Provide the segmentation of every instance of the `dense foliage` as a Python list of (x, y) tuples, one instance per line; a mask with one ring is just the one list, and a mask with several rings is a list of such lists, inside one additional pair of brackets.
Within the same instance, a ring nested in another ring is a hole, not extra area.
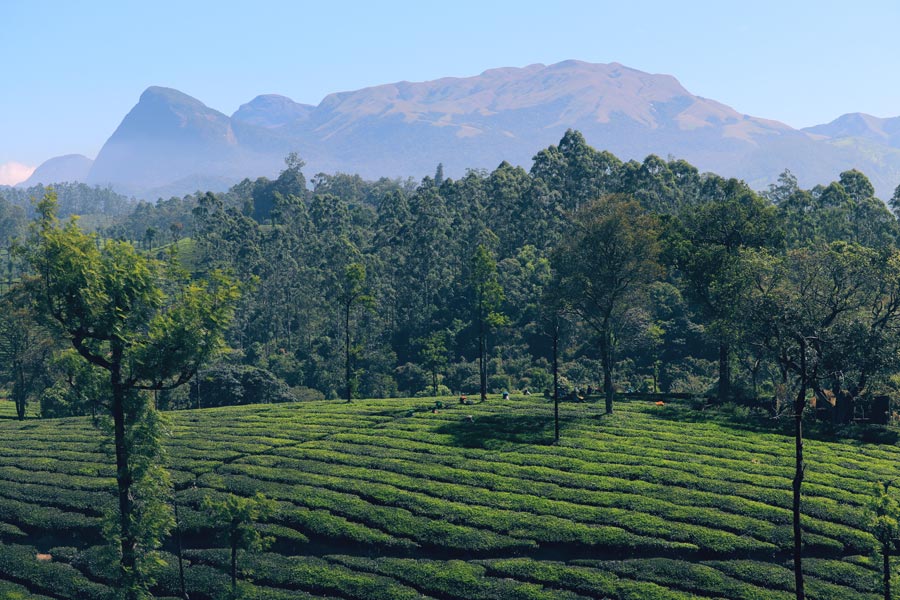
[[(301, 397), (361, 397), (513, 390), (549, 391), (553, 342), (546, 323), (548, 303), (561, 302), (560, 379), (564, 393), (578, 389), (629, 390), (710, 394), (722, 398), (764, 398), (774, 411), (799, 386), (789, 337), (771, 317), (802, 285), (790, 271), (802, 262), (815, 285), (824, 286), (839, 243), (847, 266), (838, 283), (857, 294), (836, 322), (828, 321), (829, 341), (816, 347), (816, 375), (808, 383), (817, 396), (844, 402), (836, 418), (870, 417), (864, 409), (872, 397), (894, 391), (898, 371), (892, 281), (899, 225), (862, 173), (847, 170), (831, 183), (802, 191), (789, 171), (761, 195), (739, 181), (700, 172), (682, 160), (623, 161), (588, 146), (580, 134), (569, 130), (559, 144), (537, 152), (530, 171), (504, 163), (491, 172), (471, 171), (457, 181), (443, 177), (443, 169), (419, 182), (384, 179), (372, 182), (347, 174), (304, 176), (302, 160), (292, 154), (278, 179), (245, 180), (223, 194), (207, 193), (141, 204), (100, 231), (103, 237), (130, 240), (146, 251), (174, 257), (196, 275), (230, 269), (246, 286), (227, 340), (233, 350), (223, 370), (243, 365), (272, 373)], [(628, 249), (647, 250), (646, 256), (628, 258)], [(783, 291), (777, 298), (759, 286), (770, 285)], [(174, 399), (169, 406), (186, 406), (189, 401)]]

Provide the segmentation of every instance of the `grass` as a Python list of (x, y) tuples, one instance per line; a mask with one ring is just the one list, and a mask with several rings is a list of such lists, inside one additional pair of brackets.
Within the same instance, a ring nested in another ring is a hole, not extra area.
[[(0, 419), (18, 419), (15, 403), (7, 397), (4, 393), (0, 392)], [(26, 418), (35, 418), (39, 416), (39, 406), (33, 402), (27, 405), (26, 410)]]
[[(191, 598), (218, 598), (228, 593), (228, 554), (217, 542), (200, 504), (206, 495), (264, 493), (278, 501), (278, 514), (261, 528), (276, 541), (266, 553), (240, 561), (246, 592), (254, 598), (629, 599), (741, 598), (792, 598), (791, 515), (792, 439), (775, 423), (759, 420), (745, 423), (723, 411), (690, 412), (676, 402), (661, 406), (638, 400), (620, 402), (614, 415), (605, 417), (599, 404), (563, 404), (562, 443), (553, 445), (550, 404), (541, 399), (515, 397), (471, 406), (451, 405), (432, 413), (432, 399), (403, 399), (251, 406), (174, 413), (169, 450), (188, 563), (185, 576)], [(111, 449), (88, 419), (28, 420), (0, 420), (0, 597), (108, 598), (111, 574), (100, 547), (104, 514), (114, 509)], [(900, 449), (895, 443), (869, 443), (870, 434), (840, 438), (823, 430), (806, 444), (808, 463), (803, 503), (808, 598), (817, 599), (879, 599), (879, 560), (872, 558), (873, 537), (866, 531), (865, 505), (873, 482), (900, 476)], [(170, 554), (154, 592), (161, 597), (178, 596), (177, 564)], [(879, 441), (894, 439), (893, 431), (881, 430)], [(53, 555), (52, 561), (38, 561), (38, 552)]]

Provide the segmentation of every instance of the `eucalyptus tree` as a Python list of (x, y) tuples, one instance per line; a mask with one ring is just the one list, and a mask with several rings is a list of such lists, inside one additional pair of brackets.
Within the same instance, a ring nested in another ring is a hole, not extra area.
[(488, 336), (492, 329), (508, 323), (508, 317), (501, 312), (504, 294), (499, 282), (496, 262), (492, 252), (484, 242), (477, 246), (472, 258), (472, 264), (470, 278), (470, 283), (474, 298), (473, 307), (474, 311), (473, 318), (476, 327), (478, 338), (478, 352), (480, 395), (482, 401), (486, 400), (487, 390), (487, 370)]

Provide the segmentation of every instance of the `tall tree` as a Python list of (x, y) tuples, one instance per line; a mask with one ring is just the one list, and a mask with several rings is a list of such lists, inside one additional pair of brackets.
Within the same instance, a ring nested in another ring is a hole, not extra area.
[(472, 259), (471, 284), (474, 297), (474, 319), (477, 330), (478, 340), (478, 351), (480, 395), (482, 401), (486, 400), (487, 390), (487, 370), (488, 336), (492, 329), (506, 324), (509, 319), (500, 311), (504, 298), (504, 294), (499, 282), (496, 262), (491, 251), (486, 244), (478, 244)]
[(678, 227), (670, 230), (673, 234), (667, 240), (671, 251), (669, 255), (680, 273), (688, 295), (700, 308), (707, 320), (718, 348), (719, 360), (719, 376), (718, 395), (721, 402), (731, 397), (731, 363), (732, 347), (737, 333), (734, 326), (738, 321), (736, 310), (743, 295), (747, 293), (749, 281), (741, 269), (736, 267), (741, 249), (768, 247), (780, 244), (781, 234), (777, 224), (775, 207), (752, 192), (743, 182), (711, 177), (704, 184), (705, 202), (688, 207), (680, 213)]
[(420, 347), (420, 356), (423, 366), (430, 372), (432, 381), (432, 394), (438, 396), (438, 375), (439, 371), (447, 366), (448, 362), (448, 352), (447, 345), (450, 332), (446, 330), (439, 330), (432, 333), (425, 338), (419, 340)]
[(559, 277), (559, 291), (571, 307), (599, 336), (599, 347), (603, 372), (604, 393), (607, 413), (612, 413), (614, 396), (613, 371), (615, 360), (615, 343), (614, 332), (618, 321), (630, 304), (662, 271), (657, 259), (660, 251), (658, 219), (642, 209), (636, 201), (626, 195), (609, 195), (583, 207), (573, 215), (574, 225), (571, 235), (561, 241), (552, 258), (552, 264)]
[(354, 308), (371, 302), (371, 298), (365, 292), (366, 274), (365, 266), (357, 261), (346, 266), (340, 282), (339, 300), (341, 305), (344, 334), (345, 398), (348, 403), (352, 401), (353, 391), (353, 381), (351, 359), (352, 350), (351, 341), (352, 334), (351, 325), (351, 318)]
[(209, 281), (191, 282), (169, 278), (164, 265), (143, 256), (129, 243), (113, 241), (102, 242), (80, 230), (75, 220), (61, 225), (56, 216), (57, 200), (51, 192), (38, 205), (39, 219), (34, 226), (34, 237), (24, 253), (34, 275), (25, 279), (36, 313), (62, 330), (82, 359), (107, 373), (109, 396), (107, 405), (113, 422), (118, 507), (117, 538), (118, 543), (120, 588), (128, 599), (146, 596), (151, 580), (152, 555), (172, 520), (156, 501), (162, 475), (155, 461), (161, 456), (158, 449), (151, 447), (158, 431), (159, 419), (141, 391), (171, 389), (189, 381), (200, 365), (219, 348), (238, 293), (235, 284), (224, 275), (212, 273)]
[(8, 385), (11, 397), (14, 402), (18, 419), (23, 420), (26, 414), (28, 403), (50, 384), (48, 368), (54, 344), (49, 332), (35, 321), (35, 317), (21, 286), (15, 286), (0, 299), (0, 378)]
[[(829, 382), (836, 387), (834, 416), (851, 414), (853, 410), (845, 405), (845, 397), (853, 397), (871, 378), (896, 371), (897, 346), (892, 343), (898, 325), (900, 293), (900, 256), (880, 263), (875, 251), (853, 244), (836, 242), (826, 246), (793, 250), (785, 256), (775, 256), (763, 251), (743, 250), (740, 257), (744, 264), (742, 271), (753, 280), (752, 293), (740, 307), (743, 314), (741, 322), (755, 342), (766, 348), (781, 372), (783, 389), (795, 389), (793, 408), (795, 447), (795, 471), (793, 484), (794, 572), (797, 598), (803, 598), (801, 504), (804, 473), (803, 415), (807, 408), (809, 389), (825, 404), (824, 386)], [(850, 385), (853, 389), (845, 394), (842, 385)]]

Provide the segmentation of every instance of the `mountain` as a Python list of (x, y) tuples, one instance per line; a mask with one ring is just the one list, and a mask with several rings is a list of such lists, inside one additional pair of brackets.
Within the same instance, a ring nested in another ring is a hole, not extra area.
[(16, 187), (27, 188), (39, 184), (45, 184), (67, 182), (85, 182), (93, 163), (91, 159), (79, 154), (70, 154), (49, 159), (40, 165), (26, 181), (19, 183)]
[(447, 176), (460, 176), (469, 168), (494, 168), (503, 160), (529, 167), (534, 153), (560, 140), (567, 128), (579, 129), (593, 146), (612, 152), (621, 158), (643, 160), (649, 153), (686, 159), (702, 170), (741, 178), (761, 190), (788, 167), (805, 187), (835, 180), (840, 172), (855, 167), (868, 174), (881, 197), (888, 198), (900, 179), (900, 119), (879, 119), (865, 115), (846, 115), (829, 124), (799, 131), (779, 122), (742, 114), (719, 102), (693, 95), (671, 75), (649, 74), (617, 63), (594, 64), (571, 60), (551, 65), (493, 69), (473, 77), (440, 79), (424, 82), (401, 82), (328, 95), (318, 106), (302, 105), (280, 95), (257, 96), (229, 117), (174, 89), (149, 87), (101, 150), (87, 177), (88, 183), (111, 184), (123, 191), (144, 196), (162, 191), (177, 194), (196, 190), (193, 185), (210, 185), (220, 189), (243, 178), (277, 174), (287, 153), (296, 152), (306, 160), (308, 173), (341, 171), (358, 173), (367, 178), (426, 175), (443, 162)]
[(273, 94), (256, 96), (252, 101), (241, 106), (232, 116), (233, 120), (267, 128), (276, 128), (287, 124), (305, 119), (316, 107), (297, 103), (286, 97)]
[(803, 131), (819, 137), (835, 141), (851, 139), (864, 139), (886, 145), (890, 147), (900, 149), (900, 117), (888, 118), (880, 118), (862, 113), (850, 113), (842, 116), (829, 123), (806, 128)]
[[(246, 176), (274, 172), (277, 167), (277, 158), (289, 150), (276, 135), (269, 134), (267, 129), (236, 121), (181, 92), (170, 88), (150, 87), (141, 96), (138, 102), (103, 146), (88, 175), (87, 182), (94, 184), (109, 184), (128, 193), (145, 194), (148, 190), (167, 187), (178, 181), (195, 182), (200, 186), (212, 181), (219, 183), (213, 188), (222, 189)], [(178, 191), (193, 191), (200, 188), (186, 182)]]

